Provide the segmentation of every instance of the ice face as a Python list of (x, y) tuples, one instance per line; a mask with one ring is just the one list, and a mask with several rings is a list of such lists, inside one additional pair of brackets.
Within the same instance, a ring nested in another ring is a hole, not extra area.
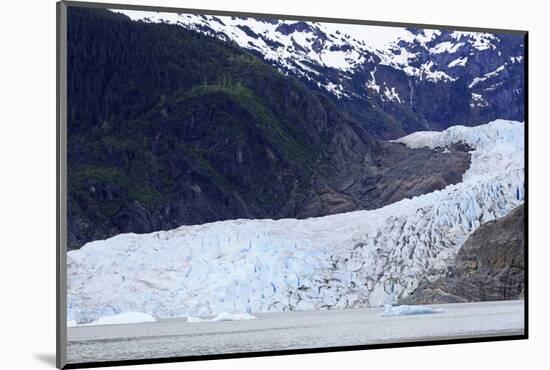
[(482, 223), (505, 215), (524, 201), (524, 123), (498, 120), (485, 125), (474, 127), (455, 126), (443, 132), (419, 132), (396, 140), (415, 149), (423, 146), (443, 148), (459, 141), (473, 147), (471, 168), (464, 174), (462, 182), (432, 193), (400, 201), (376, 210), (360, 211), (303, 220), (233, 220), (190, 226), (147, 234), (122, 234), (106, 240), (90, 242), (80, 249), (68, 253), (68, 319), (81, 323), (132, 311), (143, 312), (156, 317), (211, 316), (224, 312), (241, 313), (381, 306), (411, 292), (425, 276), (436, 278), (443, 275), (463, 242)]

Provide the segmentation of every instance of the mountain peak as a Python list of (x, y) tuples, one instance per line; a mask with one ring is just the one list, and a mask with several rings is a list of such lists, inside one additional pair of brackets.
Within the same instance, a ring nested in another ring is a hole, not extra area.
[[(519, 36), (458, 31), (302, 21), (262, 18), (220, 16), (117, 10), (135, 20), (173, 24), (226, 41), (231, 41), (261, 57), (284, 74), (297, 77), (308, 86), (331, 96), (338, 104), (353, 105), (352, 116), (361, 123), (368, 126), (369, 122), (364, 121), (363, 106), (375, 107), (399, 122), (399, 135), (421, 129), (445, 128), (453, 124), (480, 122), (499, 118), (523, 120), (524, 105), (523, 100), (523, 38)], [(396, 133), (380, 132), (382, 137), (395, 137)], [(520, 76), (520, 79), (509, 79), (510, 75)]]

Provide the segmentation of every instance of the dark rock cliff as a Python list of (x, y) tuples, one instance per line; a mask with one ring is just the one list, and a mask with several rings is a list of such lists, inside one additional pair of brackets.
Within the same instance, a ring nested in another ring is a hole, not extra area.
[(399, 304), (425, 304), (521, 299), (524, 292), (525, 266), (524, 253), (525, 246), (524, 209), (523, 204), (503, 218), (483, 224), (470, 236), (461, 248), (456, 258), (455, 265), (451, 267), (448, 275), (432, 282), (423, 281), (411, 295), (402, 299)]

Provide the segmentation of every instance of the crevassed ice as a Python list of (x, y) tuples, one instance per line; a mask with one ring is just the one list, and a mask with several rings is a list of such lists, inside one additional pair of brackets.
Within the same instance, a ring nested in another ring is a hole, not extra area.
[(474, 127), (454, 126), (442, 132), (417, 132), (396, 141), (412, 147), (445, 147), (458, 142), (467, 143), (472, 149), (472, 162), (461, 183), (449, 186), (442, 190), (398, 202), (376, 210), (360, 211), (303, 220), (234, 220), (191, 226), (146, 234), (122, 234), (106, 240), (90, 242), (80, 249), (68, 253), (68, 319), (82, 323), (125, 312), (140, 311), (157, 317), (212, 316), (222, 312), (241, 313), (381, 306), (410, 293), (424, 277), (429, 276), (435, 279), (443, 274), (468, 236), (482, 223), (505, 215), (524, 201), (523, 123), (498, 120), (485, 125)]

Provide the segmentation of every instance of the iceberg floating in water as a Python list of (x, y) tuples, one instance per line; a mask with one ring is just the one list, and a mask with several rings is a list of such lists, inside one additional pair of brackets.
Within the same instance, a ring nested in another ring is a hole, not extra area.
[(226, 312), (222, 312), (213, 317), (209, 319), (194, 317), (191, 316), (187, 317), (187, 322), (190, 323), (213, 322), (226, 321), (236, 321), (256, 319), (256, 317), (250, 314), (246, 313), (237, 313), (233, 314)]
[(387, 305), (385, 309), (381, 316), (395, 316), (416, 315), (431, 314), (443, 312), (443, 309), (434, 309), (430, 307), (426, 306), (413, 306), (409, 305), (391, 306)]
[(100, 317), (99, 319), (93, 322), (84, 324), (78, 324), (73, 320), (68, 321), (68, 325), (66, 325), (70, 327), (77, 326), (88, 326), (105, 325), (124, 324), (137, 323), (152, 322), (156, 322), (154, 317), (145, 313), (137, 312), (126, 312), (117, 315)]

